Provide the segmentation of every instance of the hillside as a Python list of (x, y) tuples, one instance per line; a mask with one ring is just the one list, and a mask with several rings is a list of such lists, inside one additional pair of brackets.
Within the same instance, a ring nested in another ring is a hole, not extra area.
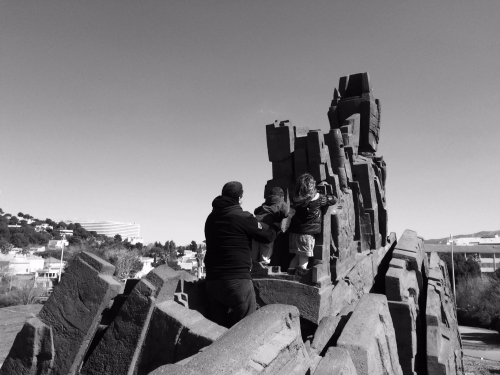
[[(456, 235), (452, 236), (455, 238), (472, 237), (494, 237), (495, 235), (499, 235), (500, 237), (500, 230), (495, 230), (497, 231), (483, 231), (470, 234), (460, 235)], [(446, 244), (446, 241), (447, 243), (449, 237), (443, 237), (445, 238), (433, 239), (429, 239), (424, 241), (425, 244)]]
[(17, 334), (27, 320), (37, 314), (41, 309), (43, 305), (39, 304), (34, 304), (32, 305), (25, 305), (11, 306), (3, 308), (0, 308), (0, 367), (7, 356)]

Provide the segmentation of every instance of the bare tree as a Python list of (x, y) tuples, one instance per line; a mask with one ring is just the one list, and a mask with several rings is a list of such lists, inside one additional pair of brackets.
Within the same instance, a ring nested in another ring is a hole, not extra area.
[(42, 287), (36, 284), (35, 279), (31, 280), (28, 280), (20, 285), (16, 292), (18, 296), (20, 304), (26, 305), (35, 303), (38, 299), (46, 294), (46, 290)]
[(140, 253), (136, 250), (129, 250), (121, 247), (108, 250), (106, 254), (109, 258), (110, 262), (115, 266), (115, 276), (121, 279), (126, 279), (135, 276), (136, 273), (141, 270), (143, 266), (140, 260)]

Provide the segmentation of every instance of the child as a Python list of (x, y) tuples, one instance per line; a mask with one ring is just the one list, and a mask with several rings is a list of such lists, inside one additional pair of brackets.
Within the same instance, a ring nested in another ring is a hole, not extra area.
[(295, 254), (290, 264), (289, 272), (292, 273), (297, 270), (305, 270), (310, 257), (314, 256), (313, 251), (315, 243), (315, 235), (321, 233), (322, 220), (321, 207), (335, 204), (338, 200), (333, 196), (325, 196), (317, 192), (316, 187), (316, 182), (311, 174), (305, 173), (298, 178), (295, 193), (293, 200), (295, 210), (295, 214), (292, 218), (289, 229), (290, 233), (289, 238), (289, 252)]
[[(278, 187), (271, 188), (270, 193), (263, 204), (255, 209), (254, 213), (258, 221), (270, 225), (276, 222), (281, 222), (284, 218), (288, 217), (289, 211), (289, 206), (284, 200), (284, 194), (282, 189)], [(268, 244), (260, 243), (254, 240), (252, 242), (252, 262), (260, 262), (264, 265), (269, 265), (271, 256), (273, 252), (274, 241)]]

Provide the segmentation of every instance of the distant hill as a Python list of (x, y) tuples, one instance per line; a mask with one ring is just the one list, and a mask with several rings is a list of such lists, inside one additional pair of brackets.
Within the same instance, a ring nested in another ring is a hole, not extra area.
[[(456, 235), (452, 236), (455, 238), (472, 237), (494, 237), (495, 235), (499, 235), (500, 237), (500, 230), (495, 230), (497, 231), (485, 231), (477, 232), (472, 234), (460, 235)], [(429, 239), (424, 241), (425, 244), (446, 244), (446, 241), (447, 243), (449, 237), (443, 237), (445, 238), (435, 239)]]

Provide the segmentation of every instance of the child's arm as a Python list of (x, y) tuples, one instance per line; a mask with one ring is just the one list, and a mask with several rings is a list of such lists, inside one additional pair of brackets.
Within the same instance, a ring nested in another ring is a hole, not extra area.
[(280, 209), (280, 216), (281, 220), (288, 217), (289, 215), (289, 206), (286, 202), (282, 202)]
[(330, 206), (335, 204), (339, 201), (338, 200), (335, 196), (331, 195), (324, 195), (320, 194), (319, 202), (321, 207), (326, 206)]

